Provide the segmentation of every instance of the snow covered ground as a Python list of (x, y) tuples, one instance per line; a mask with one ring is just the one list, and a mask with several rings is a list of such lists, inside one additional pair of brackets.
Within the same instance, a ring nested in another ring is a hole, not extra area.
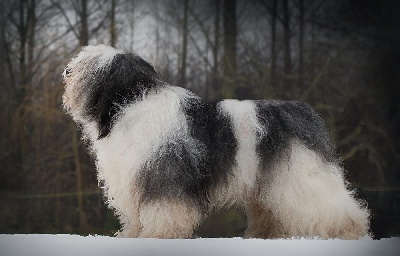
[(237, 255), (246, 256), (269, 255), (305, 255), (310, 256), (317, 255), (330, 256), (328, 255), (341, 256), (345, 255), (360, 256), (375, 255), (379, 256), (390, 255), (396, 256), (400, 255), (400, 238), (395, 238), (376, 240), (366, 238), (356, 241), (332, 240), (309, 240), (305, 239), (281, 240), (267, 240), (234, 238), (192, 239), (185, 240), (179, 239), (174, 240), (117, 238), (101, 236), (55, 235), (48, 235), (31, 234), (27, 235), (0, 235), (0, 256), (45, 256), (49, 255), (64, 256), (98, 256), (105, 255), (109, 256), (126, 255), (143, 255), (150, 256), (154, 255), (175, 256), (183, 255), (192, 256), (203, 255), (207, 256), (220, 255), (226, 255), (233, 256)]

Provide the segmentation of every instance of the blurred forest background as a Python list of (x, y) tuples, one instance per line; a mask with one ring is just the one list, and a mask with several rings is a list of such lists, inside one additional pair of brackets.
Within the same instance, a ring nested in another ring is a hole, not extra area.
[[(117, 220), (104, 204), (102, 194), (98, 187), (94, 165), (80, 139), (80, 134), (72, 121), (61, 109), (61, 74), (68, 61), (83, 45), (103, 43), (135, 52), (154, 64), (168, 82), (190, 89), (206, 99), (231, 98), (249, 99), (272, 98), (302, 100), (312, 105), (325, 119), (342, 157), (347, 176), (362, 198), (366, 199), (372, 211), (372, 229), (376, 238), (400, 235), (400, 68), (400, 0), (338, 0), (334, 1), (316, 0), (159, 0), (67, 0), (0, 0), (0, 233), (46, 233), (111, 234), (120, 228)], [(245, 217), (240, 211), (229, 209), (208, 219), (197, 231), (198, 237), (241, 236), (245, 227)]]

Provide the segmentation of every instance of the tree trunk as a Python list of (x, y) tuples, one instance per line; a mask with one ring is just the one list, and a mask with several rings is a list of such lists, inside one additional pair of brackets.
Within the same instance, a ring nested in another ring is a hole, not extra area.
[(224, 81), (223, 96), (228, 97), (234, 97), (233, 92), (231, 87), (236, 80), (237, 70), (237, 66), (236, 62), (237, 54), (236, 39), (237, 35), (236, 4), (236, 0), (225, 0), (224, 3), (224, 54), (223, 62), (224, 74)]
[[(1, 32), (4, 41), (2, 45), (5, 56), (5, 60), (7, 68), (7, 71), (5, 72), (8, 72), (10, 76), (10, 80), (11, 88), (17, 88), (14, 71), (13, 62), (11, 55), (12, 54), (11, 47), (12, 42), (8, 42), (5, 35), (5, 30), (4, 28)], [(13, 97), (14, 99), (16, 95), (13, 95)]]
[(272, 4), (271, 23), (271, 53), (270, 51), (271, 58), (270, 77), (270, 82), (272, 87), (275, 87), (276, 81), (276, 62), (277, 58), (276, 53), (276, 28), (277, 12), (278, 0), (273, 0)]
[(156, 25), (155, 34), (156, 38), (155, 43), (155, 59), (154, 64), (155, 66), (159, 66), (160, 64), (160, 59), (159, 55), (160, 49), (160, 31), (159, 27), (161, 26), (160, 18), (159, 5), (159, 1), (155, 1), (154, 3), (155, 7), (156, 19)]
[[(219, 71), (218, 67), (219, 63), (218, 62), (220, 34), (220, 22), (221, 4), (221, 0), (215, 0), (215, 9), (214, 30), (214, 44), (212, 48), (213, 56), (212, 78), (212, 87), (213, 85), (215, 91), (219, 91), (220, 89), (220, 85), (218, 77), (218, 71)], [(209, 98), (210, 96), (210, 92), (209, 85), (205, 85), (207, 86), (207, 91), (206, 93)]]
[(291, 73), (291, 60), (290, 39), (290, 18), (289, 11), (288, 0), (283, 0), (282, 4), (283, 10), (283, 24), (284, 32), (283, 30), (284, 56), (284, 70), (285, 80), (289, 79), (289, 77), (288, 77)]
[(79, 226), (81, 230), (85, 230), (85, 229), (88, 225), (87, 218), (84, 209), (83, 186), (83, 173), (80, 158), (79, 150), (79, 146), (80, 144), (78, 135), (76, 129), (76, 128), (73, 124), (72, 129), (72, 144), (74, 161), (75, 169), (76, 184), (77, 204), (77, 208), (79, 219)]
[(132, 16), (129, 23), (130, 27), (130, 51), (133, 52), (134, 50), (134, 38), (135, 26), (134, 28), (135, 22), (135, 0), (132, 0), (130, 1), (131, 5), (131, 14)]
[(184, 0), (184, 15), (182, 27), (182, 48), (181, 65), (180, 76), (181, 74), (180, 82), (180, 86), (184, 87), (185, 89), (186, 85), (186, 64), (187, 56), (188, 36), (188, 0)]
[[(19, 78), (18, 85), (15, 91), (16, 99), (16, 107), (21, 107), (21, 111), (16, 111), (12, 114), (15, 114), (17, 118), (23, 120), (25, 115), (24, 100), (27, 92), (26, 79), (26, 48), (27, 36), (26, 13), (26, 7), (27, 3), (26, 0), (19, 0), (19, 23), (17, 27), (19, 39), (19, 51), (18, 55), (19, 63)], [(25, 144), (26, 146), (25, 139), (26, 131), (21, 126), (22, 130), (18, 133), (18, 139), (16, 145), (16, 160), (18, 163), (21, 171), (26, 171), (25, 159), (26, 153)], [(28, 179), (26, 176), (25, 178), (27, 181)], [(26, 180), (25, 182), (27, 185), (28, 183)]]
[[(82, 193), (83, 191), (83, 182), (84, 174), (83, 168), (81, 168), (81, 162), (79, 152), (79, 146), (80, 144), (79, 137), (76, 131), (76, 127), (74, 125), (72, 128), (72, 143), (74, 162), (75, 168), (76, 184), (77, 204), (78, 202), (77, 208), (79, 220), (79, 226), (82, 231), (88, 226), (87, 218), (83, 207), (84, 205), (84, 198)], [(81, 0), (80, 21), (81, 24), (79, 42), (80, 46), (84, 46), (88, 45), (89, 39), (87, 17), (88, 17), (87, 10), (87, 0)]]
[(88, 45), (89, 39), (88, 28), (87, 15), (88, 17), (87, 10), (87, 0), (81, 0), (81, 7), (79, 15), (80, 17), (80, 25), (81, 25), (80, 29), (80, 33), (79, 42), (80, 46), (84, 46)]
[(110, 43), (112, 47), (115, 47), (116, 45), (117, 38), (116, 31), (115, 18), (116, 0), (111, 0), (111, 4), (110, 23)]
[(27, 32), (27, 28), (25, 20), (25, 12), (26, 0), (20, 0), (19, 7), (19, 25), (18, 29), (19, 37), (19, 63), (20, 79), (18, 91), (18, 101), (22, 101), (25, 95), (26, 87), (26, 52)]
[(312, 0), (311, 5), (311, 44), (311, 66), (310, 71), (311, 69), (311, 75), (314, 76), (316, 75), (315, 71), (316, 61), (315, 40), (315, 27), (314, 23), (315, 17), (315, 13), (314, 0)]
[(35, 43), (35, 37), (36, 17), (36, 0), (30, 0), (28, 8), (28, 60), (28, 66), (27, 64), (28, 70), (27, 74), (30, 81), (33, 77), (34, 55)]
[(304, 0), (299, 0), (299, 26), (300, 26), (299, 30), (299, 84), (300, 88), (303, 88), (304, 82)]

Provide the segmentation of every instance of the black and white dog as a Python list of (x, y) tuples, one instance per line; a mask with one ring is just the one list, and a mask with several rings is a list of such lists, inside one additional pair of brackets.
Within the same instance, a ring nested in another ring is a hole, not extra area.
[(269, 238), (288, 237), (308, 237), (356, 239), (369, 233), (369, 212), (363, 202), (356, 200), (347, 185), (323, 120), (311, 107), (301, 102), (272, 100), (254, 101), (225, 100), (215, 103), (207, 102), (189, 91), (166, 83), (152, 65), (134, 54), (103, 45), (85, 47), (66, 67), (63, 76), (65, 87), (63, 106), (81, 128), (96, 160), (99, 181), (104, 190), (109, 206), (116, 210), (123, 227), (117, 235), (129, 237), (189, 238), (202, 221), (213, 211), (234, 205), (245, 209), (248, 219), (247, 237)]

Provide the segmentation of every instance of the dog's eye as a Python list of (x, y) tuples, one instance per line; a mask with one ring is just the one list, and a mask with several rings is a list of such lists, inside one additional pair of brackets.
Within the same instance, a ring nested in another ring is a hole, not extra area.
[(63, 76), (65, 78), (70, 76), (72, 71), (71, 70), (71, 69), (67, 67), (64, 69)]

